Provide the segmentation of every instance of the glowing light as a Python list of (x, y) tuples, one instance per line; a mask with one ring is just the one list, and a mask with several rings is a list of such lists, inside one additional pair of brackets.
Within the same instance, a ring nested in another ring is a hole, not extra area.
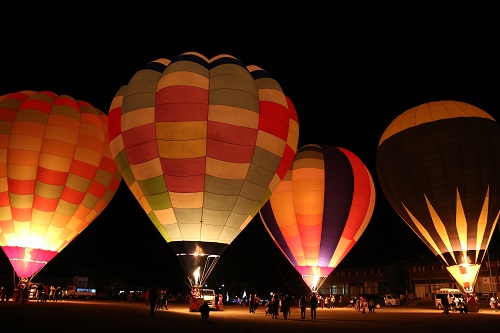
[(484, 111), (472, 105), (459, 101), (445, 100), (422, 104), (407, 110), (394, 119), (384, 132), (380, 140), (376, 160), (376, 166), (378, 179), (385, 196), (395, 211), (446, 267), (451, 276), (462, 289), (471, 291), (476, 281), (479, 268), (482, 262), (498, 221), (500, 209), (500, 179), (497, 174), (500, 169), (500, 127), (494, 118)]
[(319, 281), (319, 277), (317, 276), (313, 276), (312, 278), (313, 280), (311, 289), (314, 291), (318, 290), (317, 289), (317, 286)]
[[(196, 52), (187, 52), (171, 60), (163, 58), (151, 62), (135, 73), (127, 85), (120, 87), (112, 101), (109, 112), (109, 136), (111, 152), (130, 190), (159, 232), (175, 253), (190, 283), (192, 270), (201, 267), (199, 284), (203, 285), (222, 253), (250, 222), (284, 177), (292, 161), (297, 147), (299, 130), (297, 113), (291, 101), (267, 71), (255, 65), (245, 65), (232, 55), (220, 54), (210, 59)], [(198, 255), (180, 255), (184, 253)]]
[(195, 285), (199, 284), (200, 272), (200, 267), (199, 267), (194, 271), (193, 276), (194, 274), (194, 283)]
[(25, 261), (30, 261), (31, 259), (30, 249), (29, 248), (25, 248), (25, 255), (24, 259), (21, 259)]
[(473, 291), (473, 286), (477, 278), (481, 264), (462, 264), (460, 265), (455, 265), (447, 267), (447, 269), (450, 274), (455, 280), (464, 290), (464, 291), (469, 293)]
[(105, 208), (114, 195), (122, 178), (116, 164), (112, 158), (107, 137), (107, 115), (84, 101), (76, 100), (67, 95), (57, 95), (48, 91), (23, 91), (0, 96), (0, 246), (10, 261), (18, 277), (22, 279), (30, 279), (87, 227)]
[(375, 204), (375, 187), (370, 172), (359, 158), (346, 149), (325, 145), (310, 144), (300, 148), (297, 152), (291, 167), (269, 200), (259, 212), (265, 227), (276, 244), (301, 276), (303, 280), (312, 291), (319, 289), (321, 285), (357, 242), (369, 223)]

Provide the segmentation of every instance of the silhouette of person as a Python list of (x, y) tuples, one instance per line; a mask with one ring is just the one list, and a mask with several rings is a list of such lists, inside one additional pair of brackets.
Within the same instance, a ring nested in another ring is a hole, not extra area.
[(375, 302), (373, 298), (370, 298), (369, 302), (368, 300), (368, 305), (369, 313), (375, 313)]
[(209, 308), (208, 303), (207, 301), (203, 301), (205, 302), (200, 306), (199, 311), (201, 314), (202, 321), (203, 320), (207, 320), (209, 316), (210, 310), (210, 306)]
[(25, 286), (24, 280), (20, 280), (17, 287), (18, 291), (15, 300), (17, 302), (18, 302), (20, 298), (22, 301), (23, 290)]
[(251, 293), (250, 292), (249, 299), (249, 311), (250, 313), (254, 313), (255, 311), (255, 295)]
[(278, 319), (279, 309), (279, 302), (280, 302), (279, 298), (277, 294), (275, 294), (273, 295), (272, 304), (272, 318), (274, 319)]
[(22, 291), (22, 303), (28, 302), (30, 293), (31, 286), (29, 285), (32, 283), (27, 282), (24, 287)]
[(301, 313), (301, 319), (305, 319), (306, 317), (306, 308), (307, 310), (306, 296), (304, 295), (302, 295), (299, 301), (299, 305)]
[(441, 301), (441, 303), (443, 310), (443, 315), (448, 316), (449, 314), (449, 309), (450, 305), (447, 294), (446, 296), (445, 294)]
[(156, 288), (151, 288), (151, 289), (149, 292), (149, 297), (150, 303), (149, 301), (150, 311), (150, 316), (154, 316), (154, 313), (158, 299), (159, 296), (157, 291)]
[(315, 292), (313, 292), (311, 296), (310, 302), (311, 314), (311, 318), (314, 319), (316, 318), (316, 311), (318, 304), (318, 300), (317, 296)]
[(283, 318), (286, 320), (290, 312), (290, 300), (288, 294), (286, 294), (283, 298), (281, 302), (281, 311), (283, 314)]

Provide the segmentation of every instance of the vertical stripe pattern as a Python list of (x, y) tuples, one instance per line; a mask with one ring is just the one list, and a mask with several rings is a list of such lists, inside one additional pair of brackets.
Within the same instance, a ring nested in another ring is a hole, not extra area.
[(77, 236), (103, 211), (114, 195), (121, 180), (121, 175), (111, 155), (107, 138), (107, 115), (84, 101), (78, 101), (67, 95), (57, 95), (51, 92), (23, 91), (6, 95), (0, 97), (0, 244), (12, 264), (17, 275), (24, 278), (30, 277), (42, 268)]

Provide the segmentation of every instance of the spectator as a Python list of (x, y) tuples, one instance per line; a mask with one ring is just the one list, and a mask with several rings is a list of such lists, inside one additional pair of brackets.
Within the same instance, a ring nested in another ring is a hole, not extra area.
[(255, 295), (252, 293), (250, 293), (249, 296), (249, 312), (251, 313), (255, 313)]
[(290, 300), (288, 294), (286, 294), (281, 301), (281, 311), (283, 314), (283, 318), (286, 319), (290, 313)]
[(318, 306), (322, 309), (324, 309), (324, 306), (325, 302), (323, 297), (321, 296), (323, 295), (318, 294)]
[(149, 296), (150, 302), (149, 304), (150, 308), (150, 312), (149, 316), (154, 316), (154, 313), (155, 309), (159, 296), (157, 291), (155, 288), (151, 288), (149, 292)]
[(275, 294), (273, 295), (272, 304), (272, 318), (277, 319), (278, 319), (279, 308), (279, 304), (280, 302), (279, 298), (277, 294)]
[(441, 303), (443, 310), (442, 316), (443, 315), (447, 317), (449, 314), (449, 310), (450, 304), (447, 295), (444, 295), (446, 296), (442, 298)]
[(316, 293), (314, 291), (311, 296), (310, 303), (311, 314), (311, 318), (314, 319), (316, 318), (316, 312), (318, 304), (318, 298)]
[(27, 282), (24, 287), (22, 291), (22, 303), (28, 302), (30, 293), (31, 286), (31, 282)]
[(360, 296), (360, 305), (362, 308), (362, 313), (365, 314), (366, 312), (366, 308), (368, 307), (368, 303), (365, 297), (364, 296)]
[(207, 320), (209, 317), (210, 312), (210, 308), (207, 301), (203, 301), (205, 302), (200, 306), (199, 311), (201, 314), (202, 321), (203, 320)]
[(463, 314), (465, 310), (465, 304), (461, 298), (459, 298), (457, 304), (457, 308), (461, 314)]
[(56, 290), (55, 286), (51, 285), (50, 287), (49, 296), (49, 301), (55, 301), (55, 296)]
[(305, 319), (306, 317), (306, 310), (307, 306), (305, 294), (304, 296), (303, 294), (299, 300), (299, 305), (301, 313), (301, 319)]
[(374, 313), (375, 307), (375, 302), (373, 298), (370, 298), (368, 305), (369, 313)]

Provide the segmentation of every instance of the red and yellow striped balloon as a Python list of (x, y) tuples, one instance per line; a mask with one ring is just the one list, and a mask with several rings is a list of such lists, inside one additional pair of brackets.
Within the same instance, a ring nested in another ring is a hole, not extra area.
[(0, 244), (19, 278), (30, 278), (40, 270), (78, 235), (103, 211), (114, 195), (121, 180), (121, 175), (110, 153), (107, 137), (107, 115), (84, 101), (78, 101), (67, 95), (57, 95), (51, 92), (23, 91), (0, 96)]
[[(232, 56), (223, 54), (210, 59), (198, 53), (187, 52), (172, 60), (159, 59), (148, 64), (134, 75), (128, 84), (120, 89), (113, 100), (109, 114), (109, 136), (112, 153), (126, 183), (148, 216), (179, 258), (192, 284), (202, 284), (222, 252), (255, 216), (285, 175), (293, 159), (297, 145), (299, 132), (297, 114), (289, 98), (285, 96), (279, 84), (264, 70), (256, 66), (246, 66)], [(190, 276), (200, 266), (208, 267), (195, 282)]]
[(295, 155), (294, 161), (287, 175), (260, 212), (263, 223), (276, 244), (293, 266), (301, 275), (303, 280), (312, 291), (316, 291), (357, 242), (369, 223), (375, 206), (375, 188), (370, 172), (358, 157), (346, 149), (325, 145), (310, 144), (300, 148)]

